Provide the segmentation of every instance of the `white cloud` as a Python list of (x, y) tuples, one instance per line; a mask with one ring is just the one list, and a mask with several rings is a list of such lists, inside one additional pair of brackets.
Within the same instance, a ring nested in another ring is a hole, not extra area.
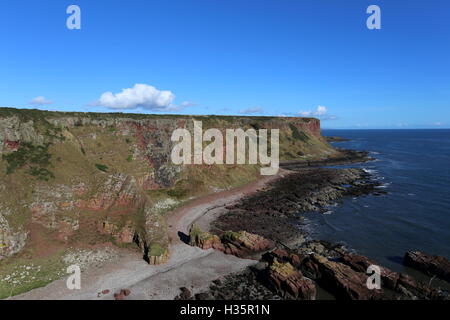
[(185, 101), (181, 103), (180, 106), (182, 108), (194, 106), (195, 106), (199, 105), (195, 103), (190, 101)]
[(128, 88), (124, 89), (119, 93), (114, 94), (111, 92), (106, 92), (101, 95), (100, 99), (93, 104), (114, 109), (131, 109), (140, 108), (159, 111), (172, 111), (180, 109), (180, 107), (184, 107), (188, 102), (184, 102), (185, 105), (177, 106), (172, 103), (176, 96), (171, 91), (163, 90), (159, 90), (150, 85), (144, 84), (135, 84), (133, 88)]
[(316, 110), (304, 111), (302, 110), (298, 112), (298, 116), (299, 115), (303, 117), (316, 117), (322, 120), (333, 120), (337, 119), (337, 117), (333, 115), (329, 115), (328, 112), (327, 108), (324, 106), (319, 105)]
[(327, 109), (325, 106), (321, 106), (319, 105), (315, 111), (302, 111), (304, 110), (297, 112), (302, 116), (306, 117), (317, 116), (322, 116), (326, 114), (327, 114)]
[(50, 100), (45, 98), (44, 96), (40, 96), (33, 98), (30, 102), (30, 104), (37, 105), (48, 105), (53, 103), (54, 102)]
[(263, 113), (263, 109), (260, 107), (254, 107), (245, 109), (239, 111), (240, 114), (250, 114)]

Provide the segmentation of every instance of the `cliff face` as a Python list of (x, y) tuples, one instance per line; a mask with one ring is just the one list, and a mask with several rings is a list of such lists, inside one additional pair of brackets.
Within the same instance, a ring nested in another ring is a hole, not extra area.
[(259, 167), (255, 165), (173, 165), (170, 157), (173, 144), (171, 140), (172, 132), (178, 128), (193, 129), (193, 120), (203, 121), (203, 129), (216, 128), (222, 131), (233, 128), (280, 129), (280, 155), (282, 159), (320, 159), (337, 153), (321, 137), (319, 120), (306, 118), (182, 116), (74, 113), (61, 113), (30, 110), (0, 109), (0, 259), (20, 253), (26, 248), (56, 244), (63, 249), (73, 245), (80, 246), (111, 242), (121, 246), (139, 246), (149, 263), (163, 263), (168, 257), (168, 241), (166, 229), (165, 214), (185, 201), (194, 197), (244, 184), (259, 177)]

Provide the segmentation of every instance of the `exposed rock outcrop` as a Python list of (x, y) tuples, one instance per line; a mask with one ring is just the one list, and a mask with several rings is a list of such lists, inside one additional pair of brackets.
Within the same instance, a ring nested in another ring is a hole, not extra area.
[(345, 264), (349, 266), (354, 270), (358, 272), (366, 273), (370, 265), (374, 265), (379, 267), (381, 272), (380, 276), (382, 281), (381, 286), (386, 287), (394, 291), (397, 287), (397, 283), (400, 277), (400, 274), (392, 271), (390, 269), (380, 266), (375, 262), (371, 260), (364, 256), (356, 254), (345, 254), (341, 257), (341, 261)]
[(198, 225), (194, 224), (191, 227), (189, 234), (189, 244), (192, 246), (196, 246), (204, 250), (215, 249), (221, 251), (226, 251), (219, 236), (212, 234), (208, 232), (203, 232)]
[(336, 299), (366, 300), (381, 299), (381, 291), (376, 289), (372, 290), (369, 290), (366, 284), (368, 276), (363, 273), (357, 272), (348, 266), (341, 263), (331, 261), (324, 257), (316, 254), (312, 254), (308, 262), (312, 269), (313, 270), (309, 270), (309, 274), (314, 274), (317, 279), (317, 281), (335, 295)]
[(274, 243), (258, 235), (243, 231), (236, 232), (228, 231), (223, 234), (221, 239), (225, 249), (225, 253), (234, 255), (240, 257), (248, 257), (255, 253), (263, 252), (274, 248)]
[(275, 258), (266, 271), (266, 280), (269, 286), (279, 295), (285, 298), (307, 300), (315, 300), (317, 291), (314, 281), (303, 276), (301, 272), (296, 269), (288, 262), (280, 262)]
[(191, 226), (189, 237), (189, 243), (190, 245), (199, 247), (205, 250), (212, 248), (223, 252), (227, 254), (234, 255), (238, 257), (245, 258), (251, 257), (254, 254), (270, 250), (274, 248), (274, 243), (258, 235), (249, 233), (245, 231), (234, 232), (230, 231), (225, 232), (221, 237), (208, 232), (204, 232), (195, 224)]
[(10, 226), (7, 220), (0, 214), (0, 260), (5, 257), (12, 255), (20, 251), (25, 245), (28, 236), (28, 232), (21, 230), (14, 231)]

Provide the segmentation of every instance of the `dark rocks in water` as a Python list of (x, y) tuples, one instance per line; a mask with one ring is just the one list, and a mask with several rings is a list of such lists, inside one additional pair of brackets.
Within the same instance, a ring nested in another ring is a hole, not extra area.
[(350, 141), (350, 139), (334, 136), (325, 136), (327, 137), (323, 137), (325, 138), (327, 142), (343, 142)]
[(321, 240), (311, 240), (313, 241), (308, 241), (301, 245), (301, 247), (295, 250), (297, 253), (303, 255), (308, 255), (314, 253), (331, 258), (335, 259), (340, 257), (347, 252), (346, 248), (341, 244), (333, 244), (327, 241)]
[(298, 213), (302, 212), (319, 211), (337, 199), (346, 196), (352, 196), (371, 193), (379, 190), (375, 188), (379, 183), (370, 180), (371, 176), (362, 170), (358, 169), (341, 169), (318, 168), (314, 169), (305, 169), (297, 172), (293, 172), (281, 179), (275, 181), (266, 189), (244, 198), (236, 204), (228, 207), (226, 213), (212, 223), (213, 232), (218, 233), (222, 230), (229, 230), (236, 231), (243, 230), (290, 246), (294, 243), (300, 245), (302, 240), (302, 233), (289, 219), (298, 219)]
[(448, 294), (439, 290), (432, 288), (426, 284), (422, 282), (417, 281), (410, 276), (400, 272), (396, 287), (396, 291), (402, 294), (404, 298), (408, 299), (412, 299), (441, 300), (448, 300)]
[[(188, 299), (207, 300), (211, 299), (228, 300), (245, 299), (249, 300), (260, 299), (316, 299), (317, 291), (316, 283), (331, 293), (338, 300), (379, 300), (383, 299), (398, 300), (450, 300), (449, 292), (434, 288), (403, 273), (398, 273), (379, 265), (374, 261), (364, 256), (350, 253), (340, 245), (336, 245), (323, 241), (310, 241), (304, 244), (305, 248), (294, 250), (277, 248), (264, 254), (260, 262), (250, 267), (244, 272), (228, 276), (222, 280), (218, 279), (212, 282), (208, 292), (199, 293), (193, 298), (187, 294)], [(381, 289), (368, 289), (367, 284), (368, 274), (366, 273), (369, 266), (379, 266), (381, 274)], [(327, 257), (316, 252), (329, 255)]]
[(344, 254), (339, 261), (349, 266), (356, 271), (365, 273), (370, 265), (375, 265), (379, 267), (381, 272), (381, 282), (382, 288), (386, 288), (395, 292), (394, 297), (398, 299), (423, 299), (440, 300), (449, 298), (447, 293), (431, 287), (421, 281), (417, 281), (408, 275), (395, 272), (385, 267), (379, 265), (375, 262), (364, 256), (355, 254)]
[(304, 161), (306, 160), (294, 160), (282, 161), (279, 167), (290, 170), (295, 170), (314, 167), (330, 166), (335, 165), (339, 165), (351, 163), (366, 162), (374, 159), (369, 156), (369, 152), (365, 151), (361, 151), (346, 149), (338, 149), (339, 153), (330, 157), (324, 159), (312, 160)]
[(382, 282), (381, 285), (393, 290), (396, 288), (398, 279), (400, 275), (398, 273), (394, 272), (387, 268), (380, 266), (375, 262), (364, 256), (356, 254), (344, 254), (341, 258), (341, 262), (349, 266), (354, 270), (358, 272), (366, 273), (369, 266), (374, 265), (378, 266), (380, 268), (381, 274), (380, 274)]
[(207, 250), (212, 248), (217, 250), (226, 251), (222, 243), (220, 238), (216, 235), (201, 230), (200, 227), (195, 224), (193, 224), (190, 229), (189, 236), (189, 244), (192, 246), (196, 246), (202, 249)]
[(309, 272), (315, 274), (320, 284), (331, 292), (337, 299), (354, 300), (367, 300), (382, 299), (382, 290), (375, 289), (371, 290), (366, 286), (367, 279), (367, 275), (363, 273), (355, 271), (350, 267), (342, 263), (331, 261), (324, 257), (313, 253), (307, 263), (314, 269)]
[(418, 251), (410, 251), (405, 254), (404, 261), (405, 265), (423, 272), (429, 275), (438, 277), (449, 282), (450, 282), (450, 261), (445, 258), (441, 256), (432, 256), (422, 252)]

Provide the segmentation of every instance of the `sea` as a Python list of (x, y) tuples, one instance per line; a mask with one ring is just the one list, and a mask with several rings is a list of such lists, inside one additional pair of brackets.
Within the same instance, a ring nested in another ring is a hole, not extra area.
[(351, 140), (344, 142), (332, 143), (335, 147), (369, 151), (373, 161), (359, 164), (353, 164), (339, 167), (358, 167), (370, 173), (383, 184), (379, 187), (387, 193), (380, 196), (370, 195), (344, 198), (329, 206), (324, 214), (313, 212), (304, 214), (304, 225), (314, 238), (343, 244), (360, 254), (370, 257), (379, 263), (396, 271), (406, 271), (402, 264), (404, 253), (410, 250), (419, 250), (430, 254), (443, 256), (450, 260), (450, 129), (424, 130), (322, 130), (324, 136), (337, 136)]

